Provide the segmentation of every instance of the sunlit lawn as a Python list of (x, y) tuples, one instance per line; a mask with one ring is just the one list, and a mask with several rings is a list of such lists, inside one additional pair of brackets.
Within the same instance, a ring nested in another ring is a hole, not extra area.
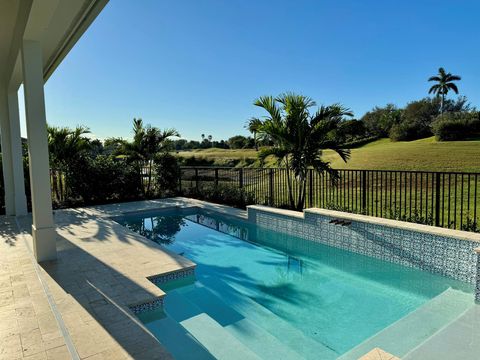
[[(436, 142), (434, 137), (410, 142), (393, 142), (388, 139), (382, 139), (352, 150), (351, 159), (346, 165), (333, 151), (325, 151), (324, 158), (331, 161), (333, 168), (360, 169), (409, 170), (440, 171), (461, 171), (480, 172), (480, 140), (449, 142)], [(182, 151), (177, 154), (186, 158), (191, 156), (208, 159), (214, 159), (218, 165), (222, 165), (229, 159), (245, 161), (247, 159), (257, 159), (257, 152), (253, 149), (239, 149), (235, 150), (214, 148), (191, 151)], [(266, 165), (274, 165), (273, 161), (269, 160)]]

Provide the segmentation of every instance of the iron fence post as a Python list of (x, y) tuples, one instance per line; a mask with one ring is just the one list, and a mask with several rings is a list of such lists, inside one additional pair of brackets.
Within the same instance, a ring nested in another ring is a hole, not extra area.
[(183, 173), (181, 167), (179, 170), (179, 192), (181, 195), (182, 191), (182, 175)]
[(361, 190), (362, 194), (361, 193), (362, 204), (361, 202), (363, 212), (365, 213), (366, 212), (367, 194), (367, 174), (366, 170), (362, 170), (361, 181), (362, 186)]
[(440, 224), (440, 173), (437, 172), (435, 175), (435, 226), (439, 226)]
[(215, 177), (214, 184), (216, 188), (218, 185), (219, 179), (218, 170), (216, 167), (214, 173), (215, 175)]
[(275, 170), (271, 169), (269, 171), (269, 205), (272, 206), (273, 206), (274, 202), (274, 171)]
[(199, 190), (199, 185), (198, 170), (199, 169), (195, 168), (195, 184), (197, 194)]
[(241, 167), (239, 170), (239, 188), (242, 189), (243, 187), (243, 170)]
[(309, 169), (309, 184), (308, 182), (309, 188), (309, 207), (313, 207), (313, 169)]

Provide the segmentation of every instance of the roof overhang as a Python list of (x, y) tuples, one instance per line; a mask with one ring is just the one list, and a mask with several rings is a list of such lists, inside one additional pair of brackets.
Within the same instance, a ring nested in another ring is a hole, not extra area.
[(58, 66), (102, 10), (109, 0), (5, 0), (0, 2), (0, 82), (4, 82), (10, 90), (17, 90), (23, 81), (20, 51), (23, 40), (32, 40), (39, 41), (42, 47), (44, 76), (46, 82)]

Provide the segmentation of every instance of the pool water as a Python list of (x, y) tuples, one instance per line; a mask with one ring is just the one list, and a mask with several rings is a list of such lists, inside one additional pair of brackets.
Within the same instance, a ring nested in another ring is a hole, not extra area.
[(185, 279), (164, 288), (167, 293), (164, 310), (141, 314), (140, 319), (177, 358), (284, 358), (335, 359), (369, 338), (385, 329), (448, 290), (471, 297), (471, 287), (458, 281), (302, 239), (270, 231), (237, 219), (197, 210), (184, 210), (135, 215), (117, 219), (120, 223), (169, 249), (188, 258), (196, 263), (195, 280)]

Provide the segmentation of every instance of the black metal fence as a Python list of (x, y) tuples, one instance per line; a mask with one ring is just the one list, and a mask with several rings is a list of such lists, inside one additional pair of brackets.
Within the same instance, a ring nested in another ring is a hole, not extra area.
[[(479, 218), (480, 173), (408, 171), (372, 170), (338, 170), (340, 177), (335, 185), (328, 174), (320, 174), (310, 169), (307, 178), (305, 207), (319, 207), (426, 224), (470, 231), (480, 231)], [(287, 181), (287, 170), (283, 168), (232, 168), (210, 167), (182, 167), (181, 172), (180, 190), (201, 190), (206, 186), (233, 186), (241, 188), (252, 196), (256, 203), (280, 207), (288, 207), (289, 201)], [(294, 180), (292, 192), (296, 196), (299, 190), (298, 184)]]

